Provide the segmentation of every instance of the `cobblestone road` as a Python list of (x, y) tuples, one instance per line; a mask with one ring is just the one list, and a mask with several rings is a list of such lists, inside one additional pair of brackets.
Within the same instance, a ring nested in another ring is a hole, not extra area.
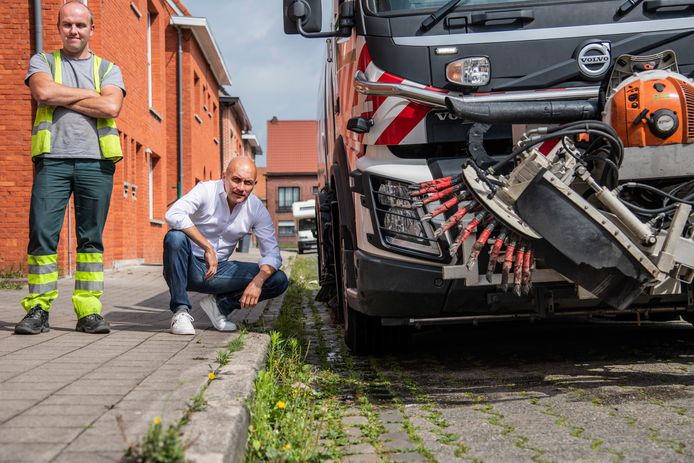
[(495, 462), (630, 461), (694, 462), (694, 328), (685, 322), (640, 325), (574, 322), (446, 328), (414, 334), (409, 350), (397, 355), (358, 358), (350, 355), (343, 344), (340, 327), (335, 327), (325, 306), (306, 299), (305, 312), (312, 349), (309, 360), (320, 368), (328, 368), (342, 376), (345, 384), (340, 409), (342, 432), (323, 438), (322, 445), (337, 450), (342, 462), (398, 461), (420, 462), (478, 461)]

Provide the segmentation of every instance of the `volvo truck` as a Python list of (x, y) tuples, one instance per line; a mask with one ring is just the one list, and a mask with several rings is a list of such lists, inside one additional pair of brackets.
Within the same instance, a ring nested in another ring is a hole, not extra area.
[[(319, 104), (319, 131), (317, 227), (321, 299), (330, 302), (345, 327), (345, 343), (358, 354), (401, 342), (413, 326), (574, 316), (694, 320), (691, 262), (689, 207), (694, 169), (694, 46), (694, 0), (343, 0), (283, 0), (284, 32), (325, 41)], [(329, 26), (322, 28), (323, 8), (328, 8)]]

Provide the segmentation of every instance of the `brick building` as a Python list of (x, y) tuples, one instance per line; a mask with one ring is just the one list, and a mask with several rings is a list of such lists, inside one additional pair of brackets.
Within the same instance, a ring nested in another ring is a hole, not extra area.
[(226, 168), (229, 161), (235, 157), (242, 156), (250, 157), (256, 162), (256, 157), (263, 154), (262, 149), (259, 144), (257, 138), (252, 132), (252, 126), (244, 107), (239, 97), (230, 96), (223, 92), (219, 98), (222, 111), (221, 115), (222, 119), (222, 132), (228, 135), (222, 139), (222, 169)]
[[(95, 34), (90, 44), (95, 53), (118, 64), (122, 70), (127, 92), (123, 108), (117, 122), (125, 158), (117, 164), (110, 211), (105, 233), (105, 266), (139, 262), (161, 263), (161, 242), (167, 228), (162, 218), (169, 205), (199, 181), (220, 178), (227, 141), (250, 130), (250, 124), (233, 117), (222, 125), (220, 95), (222, 86), (231, 84), (229, 74), (205, 19), (192, 17), (179, 0), (104, 0), (87, 2), (94, 14)], [(0, 2), (0, 27), (14, 37), (12, 46), (0, 49), (0, 94), (5, 102), (0, 107), (0, 210), (0, 221), (5, 225), (0, 230), (0, 271), (25, 267), (28, 229), (28, 212), (33, 173), (30, 151), (31, 129), (35, 105), (23, 80), (30, 57), (40, 45), (45, 52), (62, 47), (56, 27), (58, 10), (65, 0), (41, 0), (41, 22), (37, 28), (32, 2)], [(74, 219), (67, 212), (59, 247), (59, 263), (62, 272), (74, 271)], [(182, 105), (179, 117), (179, 98)]]
[(296, 244), (296, 231), (294, 225), (292, 213), (292, 203), (314, 198), (318, 188), (317, 178), (318, 144), (318, 121), (312, 120), (293, 120), (281, 121), (274, 117), (267, 125), (267, 147), (268, 159), (266, 175), (267, 181), (266, 190), (267, 200), (266, 204), (275, 224), (276, 234), (281, 245)]

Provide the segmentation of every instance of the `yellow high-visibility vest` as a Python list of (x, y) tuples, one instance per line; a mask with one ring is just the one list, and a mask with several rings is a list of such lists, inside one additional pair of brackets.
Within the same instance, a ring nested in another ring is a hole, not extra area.
[[(51, 152), (51, 129), (55, 107), (46, 105), (40, 104), (37, 110), (32, 132), (31, 145), (32, 157)], [(102, 157), (117, 162), (123, 157), (118, 131), (114, 118), (97, 118), (97, 131)], [(114, 64), (94, 55), (93, 62), (95, 92), (100, 93), (102, 80), (112, 68)], [(52, 55), (53, 59), (53, 65), (49, 62), (49, 58), (45, 53), (41, 54), (52, 69), (53, 78), (56, 83), (62, 84), (62, 63), (60, 50), (55, 50)]]

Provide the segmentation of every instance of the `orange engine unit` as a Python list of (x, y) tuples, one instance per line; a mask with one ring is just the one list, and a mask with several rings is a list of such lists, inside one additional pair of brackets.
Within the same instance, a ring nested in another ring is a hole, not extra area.
[(638, 147), (688, 143), (694, 143), (694, 84), (681, 75), (670, 71), (656, 70), (637, 74), (621, 83), (607, 102), (605, 119), (616, 131), (626, 147)]

